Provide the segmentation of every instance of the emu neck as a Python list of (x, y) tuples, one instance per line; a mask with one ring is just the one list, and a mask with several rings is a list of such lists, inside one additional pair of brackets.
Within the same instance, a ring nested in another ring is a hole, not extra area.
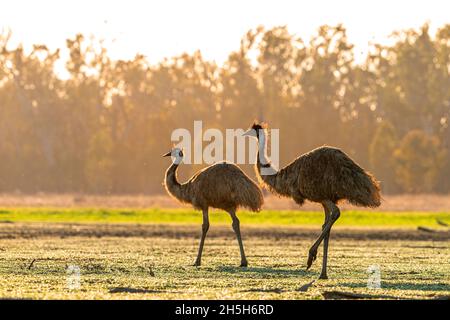
[(177, 175), (177, 171), (179, 164), (179, 163), (174, 162), (168, 169), (166, 172), (165, 183), (166, 188), (169, 193), (174, 197), (179, 200), (183, 202), (190, 202), (190, 200), (187, 193), (187, 189), (185, 184), (181, 184), (178, 182)]
[(267, 156), (267, 137), (265, 131), (261, 130), (263, 132), (260, 132), (258, 140), (258, 156), (257, 163), (261, 165), (268, 165), (270, 162)]
[(304, 202), (304, 198), (298, 189), (296, 175), (289, 166), (279, 170), (271, 165), (267, 157), (267, 137), (265, 133), (260, 135), (259, 140), (259, 145), (257, 163), (256, 165), (258, 178), (264, 184), (273, 192), (279, 195), (293, 198), (298, 204), (302, 205)]
[(267, 139), (266, 132), (260, 132), (258, 139), (258, 150), (256, 167), (260, 180), (265, 184), (276, 191), (275, 187), (276, 185), (276, 177), (278, 173), (276, 169), (270, 164), (270, 161), (267, 156)]

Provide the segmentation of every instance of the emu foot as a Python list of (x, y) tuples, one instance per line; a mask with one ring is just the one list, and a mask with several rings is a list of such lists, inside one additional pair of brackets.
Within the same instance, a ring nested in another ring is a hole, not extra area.
[(319, 279), (325, 280), (329, 278), (328, 277), (327, 274), (322, 272), (319, 277)]
[(245, 261), (241, 261), (240, 267), (247, 267), (248, 265), (248, 264), (247, 260), (243, 260)]
[(317, 249), (313, 250), (311, 250), (310, 249), (307, 263), (307, 267), (306, 270), (310, 270), (309, 269), (314, 261), (316, 260), (317, 254)]
[(198, 260), (197, 259), (193, 265), (194, 267), (198, 267), (201, 266), (201, 261)]

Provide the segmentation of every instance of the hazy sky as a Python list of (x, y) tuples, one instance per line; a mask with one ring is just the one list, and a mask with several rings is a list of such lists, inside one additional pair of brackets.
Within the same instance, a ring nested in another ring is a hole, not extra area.
[(278, 0), (274, 1), (258, 0), (168, 0), (161, 1), (141, 0), (43, 0), (36, 1), (16, 0), (3, 0), (0, 9), (0, 28), (8, 27), (13, 31), (13, 44), (21, 42), (27, 47), (33, 43), (44, 43), (53, 48), (65, 46), (65, 38), (72, 37), (77, 33), (93, 34), (98, 38), (104, 38), (112, 56), (116, 58), (131, 58), (138, 52), (143, 53), (150, 61), (155, 62), (167, 56), (172, 56), (185, 51), (192, 52), (199, 48), (207, 59), (214, 59), (220, 63), (226, 59), (229, 52), (238, 48), (240, 39), (247, 30), (261, 24), (266, 26), (287, 25), (290, 31), (307, 40), (317, 27), (323, 24), (335, 24), (341, 22), (347, 27), (350, 40), (356, 45), (357, 53), (364, 52), (369, 41), (384, 41), (393, 30), (419, 26), (428, 20), (431, 24), (432, 31), (450, 21), (450, 0), (373, 0), (369, 1), (357, 0)]

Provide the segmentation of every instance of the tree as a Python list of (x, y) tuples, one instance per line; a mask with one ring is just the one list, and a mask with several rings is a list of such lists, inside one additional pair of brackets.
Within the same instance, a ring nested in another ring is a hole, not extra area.
[(393, 125), (388, 122), (382, 122), (376, 130), (369, 148), (369, 156), (371, 169), (377, 178), (381, 181), (383, 192), (390, 193), (398, 191), (398, 188), (395, 177), (395, 166), (394, 155), (399, 143), (396, 131)]
[[(0, 33), (0, 191), (47, 192), (85, 192), (126, 194), (163, 192), (160, 181), (168, 163), (159, 156), (171, 146), (170, 135), (175, 128), (192, 128), (193, 120), (203, 120), (204, 128), (243, 128), (255, 119), (269, 121), (271, 128), (280, 128), (280, 160), (285, 163), (302, 153), (324, 144), (340, 147), (364, 167), (369, 167), (382, 182), (385, 194), (403, 191), (450, 192), (450, 156), (450, 129), (450, 25), (445, 25), (432, 36), (427, 25), (417, 30), (405, 30), (394, 33), (392, 45), (373, 45), (365, 63), (357, 65), (353, 56), (353, 45), (348, 41), (346, 29), (341, 25), (325, 26), (319, 28), (309, 41), (303, 41), (290, 32), (286, 26), (252, 29), (242, 37), (239, 48), (221, 65), (205, 60), (200, 52), (186, 53), (152, 64), (140, 54), (129, 60), (113, 60), (102, 42), (79, 34), (67, 40), (68, 60), (62, 61), (58, 50), (50, 50), (44, 45), (35, 45), (29, 51), (19, 46), (12, 48), (9, 42), (10, 33)], [(198, 168), (191, 166), (181, 170), (182, 180)], [(60, 70), (61, 61), (65, 63), (67, 77), (61, 77)]]
[(447, 153), (441, 147), (438, 137), (427, 135), (424, 131), (414, 130), (405, 135), (395, 152), (396, 168), (396, 177), (398, 182), (404, 191), (415, 193), (431, 192), (435, 187), (439, 173), (446, 161)]
[[(347, 91), (350, 82), (349, 76), (354, 65), (354, 61), (352, 49), (353, 45), (348, 42), (345, 28), (341, 24), (334, 27), (324, 25), (320, 27), (317, 34), (311, 40), (306, 50), (306, 58), (303, 64), (299, 81), (301, 92), (299, 96), (299, 100), (303, 113), (304, 123), (309, 133), (320, 130), (320, 135), (308, 143), (308, 148), (314, 147), (318, 144), (328, 144), (339, 145), (342, 141), (346, 126), (342, 126), (341, 116), (345, 114), (343, 111), (345, 106), (344, 101), (349, 91)], [(310, 140), (314, 136), (308, 135)]]
[(220, 93), (220, 113), (221, 121), (226, 128), (238, 128), (245, 124), (245, 125), (256, 118), (262, 120), (263, 99), (258, 84), (255, 67), (251, 64), (249, 56), (250, 51), (254, 49), (256, 39), (262, 31), (261, 29), (247, 31), (249, 32), (242, 38), (239, 50), (230, 54), (225, 64), (220, 71), (220, 82), (221, 88)]
[(448, 110), (447, 101), (450, 101), (449, 63), (448, 52), (449, 43), (446, 38), (445, 28), (439, 31), (437, 38), (434, 42), (429, 33), (429, 28), (426, 23), (419, 31), (409, 30), (395, 33), (396, 45), (389, 47), (376, 46), (373, 58), (376, 63), (375, 67), (379, 85), (378, 102), (379, 111), (397, 128), (402, 136), (412, 129), (422, 130), (432, 135), (438, 134), (441, 126), (440, 120)]

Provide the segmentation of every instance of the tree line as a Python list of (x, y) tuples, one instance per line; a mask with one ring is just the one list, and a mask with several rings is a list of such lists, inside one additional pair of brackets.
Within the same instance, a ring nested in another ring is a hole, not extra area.
[[(390, 45), (372, 44), (363, 63), (355, 62), (354, 47), (349, 41), (344, 26), (321, 26), (308, 42), (299, 38), (283, 26), (267, 29), (261, 26), (248, 31), (242, 38), (239, 46), (222, 65), (204, 59), (200, 51), (169, 58), (151, 65), (144, 56), (139, 54), (130, 60), (112, 60), (103, 42), (80, 34), (66, 41), (68, 59), (62, 59), (62, 50), (51, 50), (44, 45), (35, 45), (28, 53), (21, 45), (10, 49), (8, 32), (0, 33), (0, 192), (60, 192), (128, 194), (139, 193), (161, 193), (163, 174), (169, 163), (159, 156), (171, 148), (170, 133), (177, 128), (192, 128), (194, 120), (202, 120), (205, 128), (246, 128), (256, 119), (267, 121), (272, 128), (280, 128), (280, 157), (282, 166), (302, 153), (322, 145), (333, 145), (341, 148), (360, 164), (374, 173), (381, 182), (384, 193), (450, 193), (450, 25), (445, 25), (431, 35), (427, 24), (420, 28), (394, 32)], [(181, 169), (184, 179), (199, 167), (187, 164)], [(62, 77), (60, 71), (62, 62), (69, 76)], [(250, 166), (244, 165), (246, 172), (252, 172)]]

